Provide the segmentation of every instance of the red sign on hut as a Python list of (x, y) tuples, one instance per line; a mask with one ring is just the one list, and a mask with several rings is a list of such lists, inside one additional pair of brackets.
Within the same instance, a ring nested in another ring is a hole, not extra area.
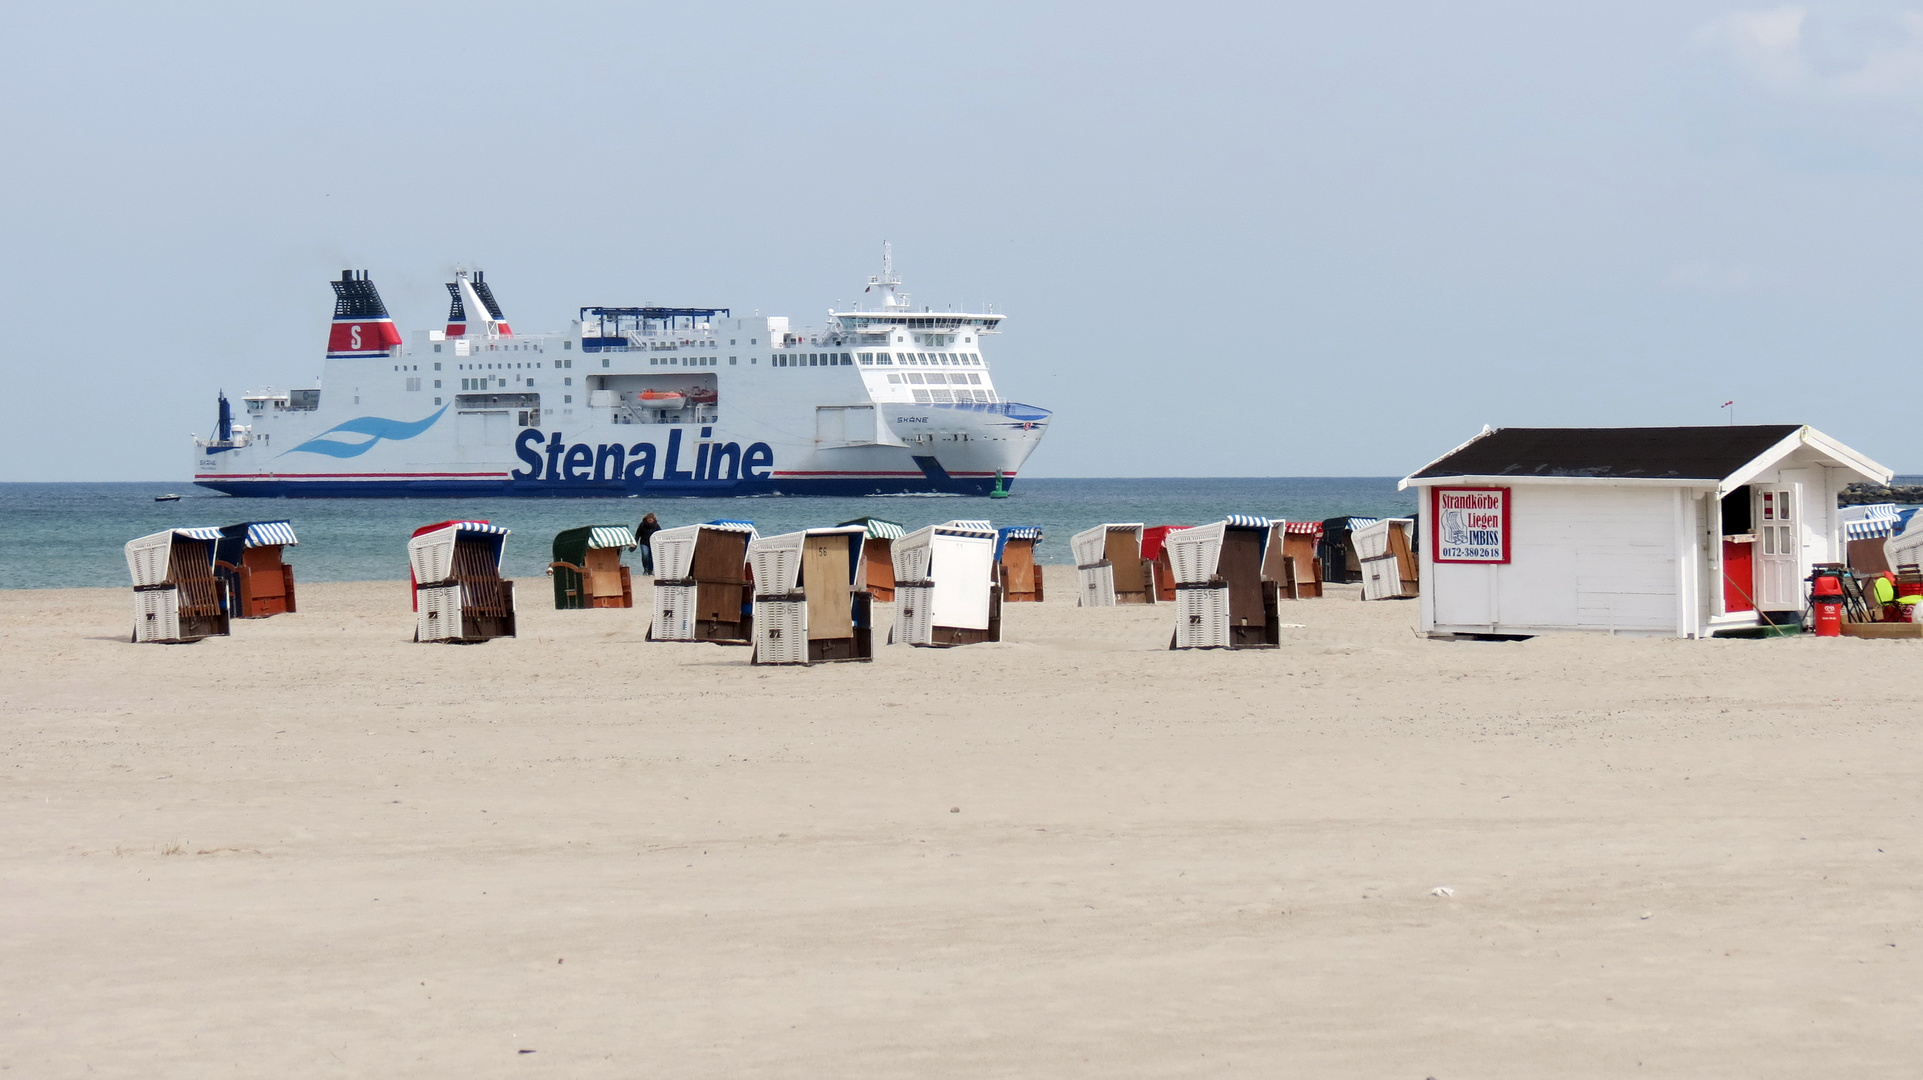
[(1474, 563), (1508, 563), (1510, 559), (1509, 489), (1496, 487), (1477, 488), (1455, 487), (1432, 489), (1432, 510), (1434, 557), (1435, 562)]

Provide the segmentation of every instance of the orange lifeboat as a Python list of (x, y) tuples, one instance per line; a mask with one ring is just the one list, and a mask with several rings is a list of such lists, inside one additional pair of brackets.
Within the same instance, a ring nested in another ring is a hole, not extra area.
[(686, 395), (676, 391), (643, 390), (636, 394), (637, 403), (644, 407), (662, 409), (680, 409), (686, 401)]

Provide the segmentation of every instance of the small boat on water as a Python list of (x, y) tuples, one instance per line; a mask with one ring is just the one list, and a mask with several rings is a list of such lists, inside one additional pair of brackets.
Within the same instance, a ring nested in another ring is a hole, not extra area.
[(155, 496), (153, 501), (160, 502), (166, 502), (179, 501), (182, 497), (178, 494), (170, 493)]

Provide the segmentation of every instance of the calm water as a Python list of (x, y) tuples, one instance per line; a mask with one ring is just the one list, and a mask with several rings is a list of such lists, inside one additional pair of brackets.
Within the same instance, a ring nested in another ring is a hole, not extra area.
[[(289, 518), (302, 543), (288, 554), (301, 581), (383, 580), (407, 577), (405, 541), (417, 526), (455, 518), (487, 519), (515, 530), (507, 542), (506, 570), (512, 576), (540, 576), (550, 560), (551, 537), (562, 529), (590, 524), (634, 524), (650, 510), (667, 527), (726, 517), (752, 519), (765, 535), (832, 524), (861, 516), (883, 517), (912, 529), (957, 518), (989, 518), (999, 525), (1041, 525), (1046, 531), (1041, 557), (1049, 563), (1069, 563), (1069, 535), (1102, 521), (1142, 521), (1152, 524), (1201, 524), (1237, 512), (1300, 520), (1320, 520), (1345, 514), (1384, 516), (1413, 514), (1414, 495), (1396, 490), (1396, 478), (1238, 478), (1234, 479), (1024, 479), (1008, 500), (965, 497), (574, 499), (245, 499), (163, 484), (0, 484), (0, 589), (128, 585), (122, 546), (129, 539), (170, 527), (222, 525), (251, 520)], [(184, 496), (179, 502), (155, 503), (153, 496), (171, 490)]]

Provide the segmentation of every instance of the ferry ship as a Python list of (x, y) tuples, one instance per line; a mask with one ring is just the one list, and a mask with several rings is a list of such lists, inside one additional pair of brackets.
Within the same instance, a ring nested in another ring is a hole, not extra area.
[(230, 495), (275, 497), (500, 496), (991, 494), (1010, 485), (1048, 427), (1051, 412), (1001, 397), (982, 347), (1005, 315), (913, 309), (885, 254), (882, 273), (867, 280), (864, 302), (830, 316), (821, 330), (793, 329), (785, 316), (737, 317), (727, 308), (584, 307), (564, 332), (521, 336), (511, 329), (482, 271), (456, 271), (447, 325), (402, 338), (367, 271), (346, 271), (332, 285), (336, 299), (321, 386), (247, 394), (237, 416), (223, 392), (212, 437), (194, 439), (195, 483)]

